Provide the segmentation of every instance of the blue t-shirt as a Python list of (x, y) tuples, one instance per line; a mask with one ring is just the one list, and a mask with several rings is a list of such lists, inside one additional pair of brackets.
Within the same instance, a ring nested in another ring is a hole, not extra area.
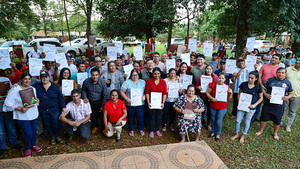
[[(269, 78), (264, 84), (263, 87), (267, 89), (267, 93), (271, 95), (272, 89), (272, 87), (284, 87), (285, 89), (285, 96), (289, 95), (286, 93), (292, 93), (293, 91), (292, 85), (290, 81), (286, 79), (280, 80), (276, 79), (276, 77), (271, 77), (273, 78)], [(270, 100), (268, 99), (263, 99), (266, 101), (263, 103), (269, 103)], [(277, 106), (281, 106), (283, 105), (279, 105)], [(274, 105), (276, 104), (271, 104)]]
[[(233, 74), (225, 73), (225, 79), (226, 77), (225, 84), (228, 84), (226, 85), (230, 86), (229, 82), (230, 84), (230, 80), (233, 76)], [(218, 71), (217, 69), (214, 73), (217, 75), (220, 75), (218, 74), (222, 72), (222, 71), (218, 69)]]
[(240, 83), (242, 84), (238, 87), (243, 91), (241, 92), (252, 95), (252, 99), (251, 104), (255, 104), (259, 99), (259, 93), (263, 93), (263, 90), (261, 85), (258, 86), (258, 91), (256, 86), (254, 86), (254, 87), (250, 89), (248, 86), (248, 81), (242, 83)]

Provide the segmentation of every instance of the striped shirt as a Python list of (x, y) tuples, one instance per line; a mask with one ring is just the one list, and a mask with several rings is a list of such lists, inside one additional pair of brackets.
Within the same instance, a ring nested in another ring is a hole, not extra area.
[(84, 119), (86, 116), (87, 115), (92, 113), (90, 103), (84, 103), (82, 99), (80, 100), (80, 104), (77, 106), (73, 101), (67, 104), (66, 109), (67, 107), (68, 113), (65, 114), (71, 113), (70, 114), (72, 119), (76, 121), (80, 121)]
[[(238, 93), (240, 84), (246, 81), (248, 81), (248, 77), (249, 73), (247, 69), (243, 69), (240, 76), (237, 78), (236, 77), (235, 84), (235, 85), (233, 93)], [(240, 68), (236, 68), (235, 73), (236, 71), (236, 73), (240, 71)]]

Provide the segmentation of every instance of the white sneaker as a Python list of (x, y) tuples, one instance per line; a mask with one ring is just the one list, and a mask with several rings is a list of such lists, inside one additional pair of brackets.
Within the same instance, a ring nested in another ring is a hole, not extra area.
[(287, 132), (291, 132), (291, 128), (287, 126), (286, 129)]

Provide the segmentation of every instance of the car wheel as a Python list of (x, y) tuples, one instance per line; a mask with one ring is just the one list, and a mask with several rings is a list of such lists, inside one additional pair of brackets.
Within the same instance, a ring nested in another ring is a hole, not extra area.
[(66, 52), (72, 55), (72, 58), (75, 58), (76, 56), (76, 52), (74, 51), (70, 51)]

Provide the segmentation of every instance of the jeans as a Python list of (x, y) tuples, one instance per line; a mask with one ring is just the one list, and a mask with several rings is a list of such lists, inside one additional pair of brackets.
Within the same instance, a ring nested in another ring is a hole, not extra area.
[[(85, 122), (87, 123), (82, 124), (76, 128), (78, 129), (76, 130), (79, 130), (80, 134), (81, 137), (86, 140), (89, 138), (90, 134), (90, 122)], [(62, 126), (66, 132), (68, 136), (72, 136), (74, 135), (73, 130), (73, 126), (72, 126), (67, 123), (62, 123)], [(73, 119), (69, 119), (67, 120), (74, 121)]]
[(25, 150), (30, 150), (30, 145), (35, 146), (36, 146), (36, 131), (37, 119), (33, 119), (35, 120), (17, 120), (17, 122), (20, 126), (24, 133), (24, 140)]
[(224, 116), (226, 113), (227, 109), (215, 109), (210, 107), (211, 111), (211, 113), (212, 133), (218, 136), (221, 134), (222, 125), (222, 121)]
[(205, 107), (205, 111), (203, 112), (201, 117), (202, 125), (205, 120), (206, 115), (207, 117), (207, 123), (205, 124), (210, 125), (211, 123), (211, 112), (209, 107), (210, 103), (208, 100), (208, 98), (202, 98), (204, 102)]
[(296, 115), (297, 110), (300, 104), (300, 97), (294, 97), (290, 99), (285, 102), (284, 109), (284, 113), (281, 120), (281, 125), (283, 125), (286, 115), (288, 117), (286, 122), (286, 126), (291, 127), (291, 125), (292, 125)]
[(128, 120), (130, 131), (134, 131), (134, 126), (135, 118), (137, 119), (138, 125), (138, 129), (139, 131), (143, 129), (144, 125), (144, 110), (145, 108), (143, 104), (142, 106), (138, 106), (134, 107), (130, 106), (127, 107), (128, 115)]
[(240, 125), (242, 121), (242, 120), (244, 117), (245, 115), (245, 124), (243, 132), (244, 135), (246, 135), (250, 127), (250, 125), (252, 117), (254, 114), (256, 110), (257, 109), (252, 109), (254, 110), (250, 110), (250, 112), (240, 111), (237, 112), (237, 116), (235, 126), (235, 131), (236, 133), (240, 131)]
[(39, 111), (42, 116), (43, 121), (46, 129), (50, 137), (54, 137), (52, 136), (58, 137), (60, 134), (60, 128), (59, 117), (60, 113), (58, 109), (58, 111), (50, 111), (46, 109), (40, 109)]
[(174, 103), (175, 102), (165, 102), (163, 112), (163, 125), (166, 126), (167, 126), (167, 125), (169, 119), (169, 125), (172, 126), (174, 124), (175, 116), (176, 113), (173, 107)]
[(260, 113), (261, 109), (262, 101), (261, 103), (257, 105), (256, 110), (253, 116), (252, 115), (252, 119), (257, 119)]
[(162, 111), (161, 109), (151, 109), (149, 110), (150, 120), (150, 132), (157, 131), (159, 131), (161, 119), (161, 115)]
[(0, 112), (0, 149), (6, 149), (7, 145), (6, 147), (5, 132), (5, 125), (8, 132), (8, 137), (10, 142), (12, 146), (16, 145), (18, 142), (16, 136), (16, 130), (15, 121), (13, 119), (13, 114), (12, 112), (8, 112), (4, 113), (5, 112)]
[(237, 116), (237, 112), (238, 100), (238, 93), (233, 93), (233, 105), (232, 114), (233, 116)]
[(103, 114), (102, 110), (100, 113), (99, 111), (101, 107), (101, 102), (99, 101), (91, 101), (90, 104), (91, 104), (91, 108), (92, 112), (91, 117), (92, 126), (95, 127), (99, 127), (99, 118), (100, 120), (101, 129), (104, 129)]

